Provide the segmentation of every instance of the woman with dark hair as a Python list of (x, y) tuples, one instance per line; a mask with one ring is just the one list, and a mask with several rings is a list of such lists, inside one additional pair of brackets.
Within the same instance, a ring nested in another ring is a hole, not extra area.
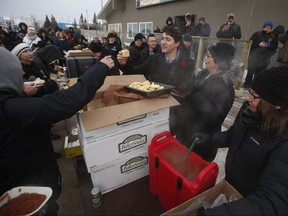
[(241, 108), (233, 125), (228, 131), (215, 134), (212, 139), (205, 138), (196, 143), (208, 152), (216, 152), (219, 147), (229, 147), (225, 167), (226, 175), (225, 179), (245, 197), (239, 200), (224, 204), (218, 207), (204, 210), (203, 208), (198, 210), (198, 215), (288, 215), (288, 198), (287, 200), (288, 189), (288, 129), (288, 68), (284, 66), (280, 67), (270, 68), (256, 74), (251, 84), (246, 101)]
[(84, 42), (83, 39), (83, 35), (79, 34), (75, 34), (75, 35), (73, 39), (74, 40), (69, 41), (69, 50), (81, 50), (85, 48), (87, 48), (87, 46)]
[(18, 26), (19, 26), (19, 30), (18, 33), (21, 33), (25, 35), (27, 34), (28, 27), (26, 23), (22, 22), (20, 22)]
[[(171, 118), (170, 121), (171, 125), (170, 126), (171, 131), (181, 143), (189, 147), (193, 141), (194, 133), (205, 133), (209, 134), (221, 131), (221, 127), (233, 104), (234, 98), (234, 90), (233, 86), (240, 78), (241, 72), (240, 67), (232, 63), (234, 57), (235, 49), (230, 43), (218, 42), (208, 48), (208, 52), (204, 59), (205, 68), (197, 74), (197, 76), (189, 80), (187, 84), (187, 95), (183, 99), (182, 108), (178, 110), (177, 118)], [(201, 155), (205, 160), (210, 161), (214, 159), (215, 155), (210, 155), (200, 151), (203, 149), (197, 149), (197, 153)]]
[(37, 33), (38, 37), (42, 40), (38, 42), (37, 47), (41, 48), (49, 44), (51, 44), (49, 45), (53, 44), (53, 40), (51, 40), (48, 36), (48, 34), (46, 30), (42, 28), (41, 27), (38, 31), (38, 35)]

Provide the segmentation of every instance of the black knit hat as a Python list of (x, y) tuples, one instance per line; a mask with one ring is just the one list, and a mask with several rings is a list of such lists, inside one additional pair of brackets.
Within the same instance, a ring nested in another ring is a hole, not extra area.
[(187, 34), (183, 35), (183, 41), (193, 42), (192, 41), (192, 37), (190, 33), (185, 33)]
[(215, 63), (219, 65), (222, 69), (226, 69), (229, 68), (232, 61), (234, 57), (235, 51), (235, 50), (234, 46), (228, 43), (220, 42), (218, 42), (209, 47), (208, 49), (211, 54), (213, 58)]
[(137, 39), (141, 39), (142, 41), (143, 35), (141, 33), (137, 33), (134, 37), (134, 41), (139, 40)]
[(114, 37), (115, 39), (116, 35), (113, 33), (108, 33), (107, 38), (108, 40), (110, 37)]
[(267, 69), (255, 75), (252, 82), (251, 87), (259, 96), (268, 102), (274, 105), (279, 105), (284, 107), (288, 107), (288, 67), (286, 66), (283, 66), (279, 67), (275, 67)]

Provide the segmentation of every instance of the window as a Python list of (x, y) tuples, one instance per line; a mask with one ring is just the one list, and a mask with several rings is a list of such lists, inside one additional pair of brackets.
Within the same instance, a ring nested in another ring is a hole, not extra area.
[(158, 0), (136, 0), (136, 8), (147, 7), (147, 6), (151, 6), (164, 3), (176, 1), (177, 0), (160, 0), (162, 1)]
[(108, 31), (111, 31), (112, 29), (119, 33), (123, 32), (122, 31), (122, 24), (120, 23), (116, 23), (112, 24), (108, 24)]
[(148, 34), (153, 32), (153, 23), (151, 22), (140, 22), (139, 25), (139, 32), (146, 36), (147, 34), (148, 36)]
[(136, 23), (127, 23), (127, 38), (132, 39), (134, 39), (134, 35), (138, 33), (138, 23), (134, 22)]

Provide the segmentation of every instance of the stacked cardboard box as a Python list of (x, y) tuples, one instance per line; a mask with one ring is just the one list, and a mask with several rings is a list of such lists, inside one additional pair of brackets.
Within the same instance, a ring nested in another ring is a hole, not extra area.
[[(77, 156), (82, 154), (81, 147), (80, 149), (80, 144), (76, 146), (75, 145), (75, 136), (78, 140), (78, 136), (73, 135), (78, 135), (77, 118), (76, 114), (71, 117), (67, 119), (65, 119), (66, 130), (69, 135), (65, 137), (64, 145), (64, 149), (66, 157), (67, 158), (69, 158)], [(106, 81), (103, 85), (97, 92), (95, 96), (95, 99), (99, 99), (103, 97), (104, 92), (110, 85), (112, 83), (120, 85), (124, 85), (135, 80), (137, 80), (142, 81), (146, 79), (142, 76), (136, 75), (132, 75), (128, 76), (107, 76)], [(98, 105), (99, 106), (103, 107), (104, 105), (97, 100), (90, 102), (89, 105), (89, 110), (95, 109)], [(69, 81), (69, 85), (72, 86), (76, 83), (78, 78), (70, 78)], [(88, 106), (86, 106), (81, 110), (79, 112), (87, 111), (88, 107)], [(96, 104), (101, 104), (99, 105)]]
[(145, 80), (144, 76), (140, 75), (127, 76), (107, 77), (103, 86), (98, 91), (93, 101), (87, 105), (86, 112), (77, 114), (78, 130), (78, 134), (83, 154), (86, 164), (88, 172), (90, 172), (92, 180), (94, 186), (98, 186), (103, 194), (122, 186), (147, 175), (148, 175), (148, 148), (154, 136), (164, 131), (169, 131), (169, 107), (179, 105), (177, 101), (171, 96), (164, 98), (157, 98), (145, 99), (107, 107), (103, 104), (102, 97), (106, 89), (112, 84), (118, 84), (127, 85), (135, 81), (141, 81)]

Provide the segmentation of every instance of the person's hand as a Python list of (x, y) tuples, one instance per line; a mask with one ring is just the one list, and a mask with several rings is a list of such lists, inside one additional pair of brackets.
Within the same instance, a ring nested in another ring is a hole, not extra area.
[(102, 58), (100, 62), (101, 62), (107, 65), (110, 69), (114, 67), (115, 65), (114, 60), (113, 60), (111, 55), (107, 56), (104, 56), (106, 57)]
[(192, 144), (196, 137), (199, 139), (195, 141), (195, 146), (193, 151), (201, 156), (204, 160), (209, 161), (213, 161), (217, 153), (218, 148), (217, 144), (213, 142), (213, 135), (206, 134), (202, 133), (196, 133), (198, 134), (193, 134), (190, 139)]
[(24, 91), (28, 96), (32, 96), (36, 94), (39, 88), (40, 87), (44, 85), (42, 84), (37, 84), (35, 85), (34, 83), (30, 83), (28, 84), (24, 84)]
[(266, 43), (267, 42), (263, 41), (259, 43), (259, 46), (262, 47), (266, 47)]
[(192, 143), (196, 138), (198, 138), (195, 142), (195, 147), (198, 146), (204, 148), (210, 148), (211, 144), (213, 141), (213, 137), (210, 135), (202, 133), (195, 133), (197, 134), (193, 134), (190, 139)]
[(123, 57), (123, 55), (121, 51), (119, 51), (119, 53), (117, 55), (117, 59), (120, 65), (125, 65), (127, 63), (128, 57)]
[(39, 92), (41, 95), (54, 93), (54, 92), (58, 91), (60, 87), (58, 83), (58, 82), (55, 81), (50, 79), (51, 80), (46, 80), (46, 81), (43, 86), (40, 90), (40, 92)]
[(225, 25), (222, 29), (222, 31), (229, 31), (230, 26), (229, 25)]

